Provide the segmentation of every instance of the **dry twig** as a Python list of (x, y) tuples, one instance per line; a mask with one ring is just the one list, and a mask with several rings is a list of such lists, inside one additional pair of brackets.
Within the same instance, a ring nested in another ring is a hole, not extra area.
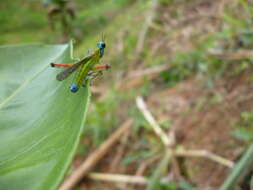
[(224, 158), (213, 153), (206, 150), (177, 150), (175, 153), (176, 156), (182, 156), (187, 157), (185, 156), (192, 157), (204, 157), (214, 161), (220, 164), (228, 167), (231, 168), (234, 166), (234, 162), (231, 161)]
[(129, 119), (123, 123), (121, 127), (114, 132), (101, 146), (94, 152), (75, 170), (71, 176), (67, 178), (59, 189), (60, 190), (71, 190), (79, 181), (81, 179), (95, 166), (100, 159), (104, 157), (104, 156), (115, 143), (121, 138), (123, 133), (129, 129), (133, 122), (133, 120), (131, 119)]
[(230, 60), (236, 60), (249, 58), (253, 58), (253, 51), (251, 50), (242, 49), (234, 52), (220, 52), (219, 50), (219, 52), (212, 50), (209, 51), (209, 53), (220, 58)]
[(142, 70), (143, 71), (136, 71), (130, 74), (126, 79), (123, 80), (121, 80), (125, 82), (119, 84), (119, 85), (117, 88), (117, 89), (122, 90), (130, 89), (140, 85), (144, 82), (146, 78), (150, 80), (158, 76), (158, 74), (169, 69), (170, 67), (170, 65), (160, 65), (162, 66), (158, 66)]
[[(127, 175), (117, 174), (113, 174), (95, 173), (91, 173), (87, 174), (87, 176), (89, 179), (105, 181), (110, 182), (126, 183), (130, 184), (147, 185), (149, 181), (148, 180), (146, 177), (142, 176), (135, 176)], [(164, 183), (168, 182), (168, 181), (167, 177), (165, 177), (160, 180), (160, 183)]]
[(154, 130), (161, 139), (164, 144), (169, 147), (169, 151), (171, 151), (173, 156), (186, 156), (199, 157), (203, 157), (207, 158), (227, 167), (232, 168), (234, 164), (233, 162), (215, 154), (205, 150), (173, 150), (171, 149), (171, 145), (175, 144), (175, 136), (173, 132), (169, 134), (172, 135), (169, 137), (163, 132), (161, 128), (157, 123), (149, 111), (148, 111), (145, 103), (141, 97), (137, 97), (136, 100), (137, 107), (138, 107), (143, 114), (146, 119), (150, 124)]
[(127, 77), (130, 78), (137, 78), (144, 77), (155, 74), (159, 73), (166, 70), (170, 68), (170, 65), (166, 64), (165, 65), (161, 65), (154, 67), (153, 67), (139, 71), (135, 71), (131, 72), (129, 76)]
[[(98, 180), (112, 182), (125, 183), (143, 185), (147, 185), (149, 181), (148, 180), (146, 177), (140, 176), (123, 175), (119, 174), (109, 174), (95, 173), (91, 173), (87, 175), (87, 177), (94, 180)], [(229, 167), (233, 167), (234, 163), (221, 157), (209, 152), (205, 150), (178, 150), (175, 152), (175, 156), (182, 156), (205, 157), (224, 165)], [(165, 183), (169, 180), (166, 178), (162, 178), (160, 181), (160, 183)]]
[(148, 180), (142, 176), (134, 176), (128, 175), (114, 174), (110, 174), (94, 173), (90, 173), (86, 176), (89, 178), (95, 180), (99, 180), (113, 182), (127, 183), (134, 184), (138, 184), (143, 185), (147, 184)]
[(168, 138), (168, 137), (163, 131), (154, 118), (147, 108), (147, 107), (142, 97), (140, 97), (140, 96), (136, 98), (136, 104), (140, 111), (141, 111), (145, 118), (149, 123), (155, 132), (160, 138), (163, 143), (166, 147), (169, 147), (173, 145), (175, 140), (174, 138)]

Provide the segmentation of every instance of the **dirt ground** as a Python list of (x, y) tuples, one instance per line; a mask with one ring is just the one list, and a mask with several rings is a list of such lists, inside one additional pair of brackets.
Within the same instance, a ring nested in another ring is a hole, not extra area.
[[(237, 123), (240, 121), (240, 116), (241, 112), (248, 111), (253, 107), (253, 94), (251, 93), (252, 85), (248, 82), (250, 75), (249, 73), (244, 73), (235, 78), (225, 78), (218, 81), (215, 88), (210, 90), (201, 87), (201, 82), (194, 80), (188, 80), (173, 88), (156, 93), (149, 98), (149, 104), (154, 112), (159, 116), (161, 120), (167, 117), (171, 119), (173, 128), (176, 132), (177, 139), (177, 143), (188, 149), (203, 150), (207, 150), (236, 162), (242, 152), (243, 143), (238, 140), (232, 135), (232, 131)], [(228, 168), (206, 159), (200, 158), (184, 158), (181, 162), (183, 162), (186, 173), (186, 177), (201, 189), (205, 189), (211, 187), (207, 189), (217, 189), (222, 183), (229, 172)], [(160, 111), (156, 112), (158, 107)]]

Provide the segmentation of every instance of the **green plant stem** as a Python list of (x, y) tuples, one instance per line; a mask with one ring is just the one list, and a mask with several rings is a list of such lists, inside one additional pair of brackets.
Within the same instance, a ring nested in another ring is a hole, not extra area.
[(222, 185), (220, 189), (221, 190), (228, 190), (232, 189), (238, 180), (242, 173), (243, 173), (253, 165), (253, 142), (248, 149), (244, 154), (238, 163), (236, 164), (231, 173)]

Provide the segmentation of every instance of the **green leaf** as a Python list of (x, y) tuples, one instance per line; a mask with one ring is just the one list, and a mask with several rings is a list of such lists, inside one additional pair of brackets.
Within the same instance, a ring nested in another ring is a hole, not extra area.
[(0, 189), (13, 190), (47, 190), (56, 189), (63, 177), (70, 163), (77, 146), (84, 123), (87, 108), (89, 101), (89, 92), (88, 88), (81, 88), (76, 94), (70, 93), (69, 88), (70, 84), (73, 80), (73, 76), (62, 82), (58, 82), (55, 78), (56, 74), (62, 69), (53, 68), (49, 66), (49, 62), (67, 62), (71, 61), (70, 57), (71, 51), (70, 45), (46, 45), (36, 44), (34, 45), (6, 46), (0, 48), (0, 79), (1, 83), (0, 90)]

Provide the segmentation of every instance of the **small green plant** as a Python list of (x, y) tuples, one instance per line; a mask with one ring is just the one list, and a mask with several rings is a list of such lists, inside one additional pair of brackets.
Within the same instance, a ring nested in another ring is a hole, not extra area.
[[(239, 178), (243, 173), (247, 173), (252, 166), (253, 162), (252, 163), (253, 150), (253, 146), (252, 142), (253, 136), (253, 108), (251, 111), (247, 112), (243, 112), (241, 115), (242, 119), (239, 124), (233, 132), (236, 137), (249, 143), (250, 143), (249, 147), (236, 164), (233, 168), (233, 169), (221, 187), (220, 190), (228, 190), (233, 188), (236, 184)], [(249, 181), (251, 180), (247, 179), (247, 183), (251, 183)]]
[(253, 108), (251, 111), (247, 112), (245, 112), (241, 113), (241, 119), (240, 124), (237, 125), (235, 130), (233, 132), (234, 135), (238, 138), (242, 140), (244, 140), (248, 142), (253, 140)]

